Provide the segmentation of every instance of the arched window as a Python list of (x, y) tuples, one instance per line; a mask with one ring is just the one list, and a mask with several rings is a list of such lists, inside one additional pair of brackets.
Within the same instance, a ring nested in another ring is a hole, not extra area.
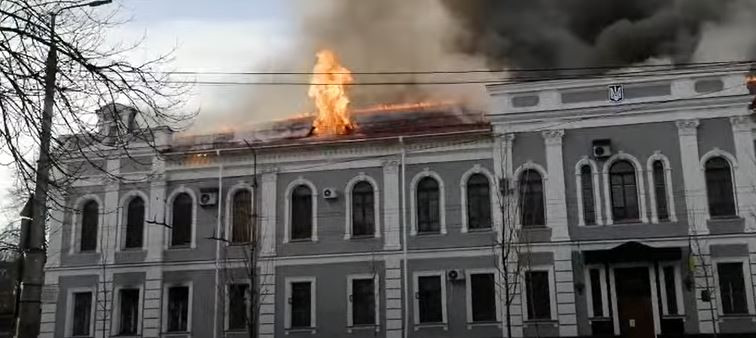
[(351, 209), (352, 213), (352, 236), (373, 236), (375, 231), (374, 193), (372, 185), (366, 181), (361, 181), (353, 186), (351, 199), (352, 205)]
[(588, 165), (583, 165), (580, 170), (580, 185), (583, 210), (582, 210), (584, 222), (587, 225), (596, 225), (596, 214), (594, 196), (593, 175), (591, 167)]
[(87, 251), (92, 251), (96, 250), (97, 245), (99, 210), (98, 202), (91, 200), (84, 204), (82, 211), (80, 246), (80, 251), (84, 252)]
[(482, 229), (491, 227), (491, 211), (490, 188), (490, 182), (486, 176), (478, 173), (470, 176), (467, 182), (466, 192), (467, 194), (467, 209), (468, 225), (469, 229)]
[(253, 233), (252, 224), (252, 195), (250, 190), (242, 189), (234, 193), (232, 203), (232, 219), (231, 242), (234, 243), (242, 243), (251, 242)]
[(612, 209), (612, 216), (614, 221), (630, 221), (639, 219), (639, 208), (635, 169), (630, 162), (624, 160), (613, 163), (609, 171)]
[(521, 213), (521, 224), (524, 226), (545, 225), (544, 205), (543, 194), (543, 186), (542, 177), (538, 171), (531, 169), (527, 169), (520, 174), (519, 185), (520, 207)]
[(669, 221), (669, 209), (667, 201), (667, 183), (665, 177), (665, 170), (664, 165), (661, 160), (657, 160), (652, 163), (654, 193), (656, 204), (657, 216), (659, 221)]
[(125, 248), (141, 248), (143, 245), (143, 234), (145, 211), (145, 207), (144, 200), (138, 196), (131, 199), (127, 206), (126, 229)]
[(307, 185), (299, 185), (293, 190), (291, 198), (292, 207), (291, 208), (291, 239), (294, 240), (311, 239), (312, 235), (312, 219), (313, 215), (312, 204), (312, 191)]
[(174, 198), (172, 206), (172, 227), (171, 246), (187, 246), (191, 245), (192, 229), (193, 201), (190, 195), (186, 193), (180, 193)]
[(440, 201), (439, 184), (433, 177), (425, 177), (420, 180), (417, 185), (417, 194), (416, 198), (417, 204), (417, 224), (419, 233), (433, 233), (440, 232)]
[(732, 178), (730, 165), (728, 161), (721, 157), (714, 157), (705, 162), (705, 173), (709, 210), (711, 217), (720, 217), (735, 216), (736, 212), (734, 199)]

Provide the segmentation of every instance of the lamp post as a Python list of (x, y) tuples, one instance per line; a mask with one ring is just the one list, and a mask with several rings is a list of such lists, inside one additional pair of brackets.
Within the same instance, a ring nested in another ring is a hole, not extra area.
[(49, 48), (45, 68), (45, 94), (42, 113), (40, 137), (40, 151), (37, 166), (33, 204), (31, 225), (27, 231), (27, 239), (23, 249), (23, 271), (20, 296), (19, 300), (18, 323), (16, 330), (16, 337), (23, 338), (37, 337), (39, 333), (41, 313), (41, 292), (44, 281), (44, 266), (46, 258), (43, 245), (45, 240), (45, 224), (47, 216), (47, 202), (49, 182), (50, 160), (49, 156), (54, 102), (55, 84), (57, 69), (57, 51), (55, 31), (55, 24), (56, 16), (66, 10), (84, 7), (96, 7), (110, 3), (113, 0), (98, 0), (66, 6), (55, 11), (50, 14), (50, 35)]

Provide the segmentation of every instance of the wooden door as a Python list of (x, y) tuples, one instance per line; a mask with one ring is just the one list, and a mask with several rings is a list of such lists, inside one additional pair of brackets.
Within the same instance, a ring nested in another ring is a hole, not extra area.
[(651, 285), (649, 275), (649, 271), (647, 267), (640, 267), (636, 268), (619, 268), (615, 269), (615, 279), (620, 331), (623, 338), (655, 338), (654, 320), (651, 296)]

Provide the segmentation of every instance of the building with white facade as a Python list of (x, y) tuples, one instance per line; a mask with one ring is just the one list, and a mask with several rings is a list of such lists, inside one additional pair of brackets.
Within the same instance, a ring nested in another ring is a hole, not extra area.
[[(350, 135), (329, 138), (309, 136), (309, 121), (286, 121), (255, 132), (173, 139), (166, 130), (155, 134), (163, 156), (155, 156), (151, 149), (135, 150), (130, 157), (103, 159), (104, 167), (118, 176), (150, 180), (108, 180), (96, 172), (79, 180), (65, 196), (69, 210), (53, 213), (48, 256), (42, 322), (43, 336), (246, 337), (244, 296), (257, 289), (255, 308), (259, 337), (506, 337), (509, 325), (513, 337), (648, 336), (683, 333), (756, 333), (755, 279), (756, 265), (756, 169), (751, 102), (744, 71), (728, 69), (578, 80), (543, 81), (489, 86), (491, 112), (485, 115), (453, 107), (431, 107), (409, 112), (372, 112), (357, 114), (357, 129)], [(502, 244), (520, 248), (507, 262), (520, 267), (519, 286), (509, 306), (502, 295), (504, 278), (500, 245), (505, 232), (518, 230), (517, 241)], [(245, 272), (253, 246), (258, 256), (254, 278)], [(501, 212), (506, 201), (517, 201), (518, 213)]]

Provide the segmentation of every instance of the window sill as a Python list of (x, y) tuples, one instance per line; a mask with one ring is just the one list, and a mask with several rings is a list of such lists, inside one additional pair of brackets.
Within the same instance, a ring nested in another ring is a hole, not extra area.
[(290, 243), (314, 243), (318, 241), (311, 239), (313, 238), (306, 238), (304, 239), (291, 239), (287, 242)]
[(317, 329), (316, 327), (313, 327), (309, 328), (291, 328), (285, 329), (285, 333), (286, 335), (293, 334), (306, 333), (313, 334), (313, 335), (317, 333)]
[(353, 331), (369, 331), (380, 332), (380, 325), (366, 324), (368, 325), (357, 325), (349, 327), (347, 327), (347, 332), (349, 333), (353, 333)]
[(550, 324), (557, 328), (558, 324), (558, 320), (550, 319), (530, 319), (532, 320), (527, 320), (523, 321), (523, 325), (526, 327), (532, 325), (546, 324)]
[(547, 229), (550, 228), (546, 225), (521, 225), (522, 230), (540, 230)]
[(686, 315), (682, 314), (675, 314), (671, 315), (664, 315), (663, 314), (662, 319), (680, 319), (684, 322), (686, 321), (687, 317)]
[(591, 317), (590, 319), (589, 317), (589, 322), (601, 322), (610, 321), (613, 319), (610, 317)]
[(366, 235), (352, 236), (347, 239), (354, 240), (366, 240), (378, 238), (375, 235), (371, 234), (370, 235)]
[(613, 220), (613, 224), (611, 225), (630, 225), (645, 224), (638, 219), (630, 219), (628, 220)]
[(148, 251), (143, 247), (134, 247), (132, 248), (121, 248), (117, 251), (124, 252), (143, 252)]
[(174, 332), (165, 332), (161, 335), (164, 336), (168, 336), (166, 337), (175, 336), (189, 336), (191, 335), (191, 331), (178, 331)]
[(424, 323), (420, 324), (415, 324), (414, 326), (414, 330), (417, 331), (421, 329), (440, 328), (441, 328), (445, 331), (448, 331), (448, 324), (446, 323)]
[(719, 320), (720, 322), (726, 319), (727, 319), (750, 318), (755, 321), (756, 321), (756, 315), (752, 314), (745, 313), (741, 314), (720, 314), (719, 316)]
[(254, 243), (250, 242), (227, 242), (227, 244), (226, 245), (230, 247), (239, 247), (251, 245)]
[(193, 249), (193, 247), (189, 245), (178, 245), (174, 246), (170, 246), (166, 249), (169, 250), (189, 250)]
[(493, 228), (492, 227), (489, 227), (485, 228), (468, 228), (467, 231), (469, 233), (488, 233), (493, 232)]
[(473, 329), (475, 327), (493, 327), (502, 328), (502, 323), (498, 321), (484, 321), (486, 322), (480, 321), (482, 322), (468, 322), (465, 327), (469, 330)]
[(441, 236), (445, 235), (445, 234), (439, 231), (435, 231), (437, 232), (417, 232), (414, 236), (423, 237)]

